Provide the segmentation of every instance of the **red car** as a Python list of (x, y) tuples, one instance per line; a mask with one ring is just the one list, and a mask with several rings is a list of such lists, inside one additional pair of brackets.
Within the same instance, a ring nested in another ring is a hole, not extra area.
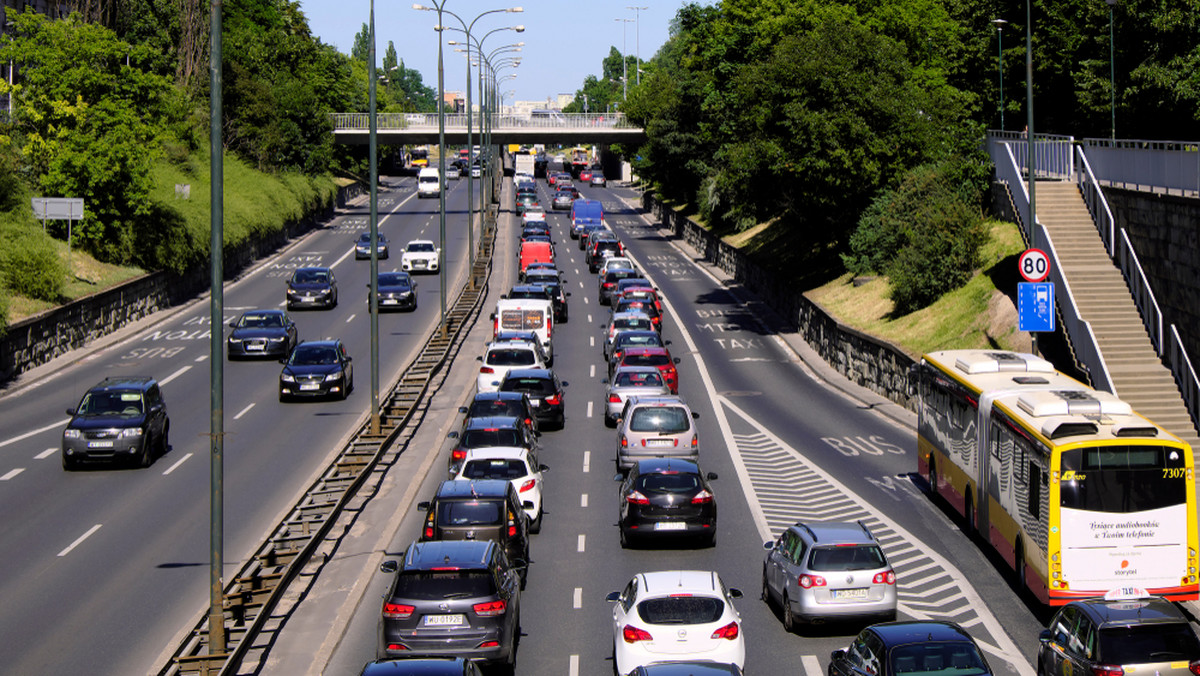
[(614, 368), (622, 366), (653, 366), (659, 369), (672, 393), (678, 395), (678, 373), (676, 365), (681, 361), (677, 358), (672, 358), (667, 347), (630, 347), (625, 350)]
[(592, 177), (593, 170), (589, 168), (587, 169), (583, 169), (579, 174), (579, 180), (584, 181), (590, 182)]

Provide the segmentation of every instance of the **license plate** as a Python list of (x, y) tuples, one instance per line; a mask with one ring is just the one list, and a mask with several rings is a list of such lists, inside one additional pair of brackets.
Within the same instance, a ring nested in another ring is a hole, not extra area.
[(537, 407), (541, 405), (542, 401), (541, 399), (530, 399), (530, 402), (532, 406)]
[(670, 439), (649, 439), (646, 443), (646, 447), (670, 447), (674, 446), (674, 440)]
[(265, 349), (265, 343), (261, 342), (256, 343), (248, 343), (245, 348), (249, 351), (260, 351)]
[(423, 619), (424, 626), (458, 626), (465, 623), (465, 617), (461, 614), (453, 614), (451, 615), (426, 615)]
[(92, 441), (88, 443), (88, 448), (111, 448), (115, 445), (113, 441)]
[(319, 383), (301, 383), (299, 389), (303, 391), (310, 391), (319, 389)]
[(868, 597), (868, 588), (856, 588), (854, 589), (849, 589), (833, 590), (831, 596), (835, 599), (864, 599)]
[(654, 530), (663, 531), (679, 531), (686, 530), (686, 523), (682, 522), (659, 522), (654, 525)]
[(382, 304), (386, 305), (390, 305), (397, 304), (398, 301), (394, 299), (384, 299), (382, 300)]

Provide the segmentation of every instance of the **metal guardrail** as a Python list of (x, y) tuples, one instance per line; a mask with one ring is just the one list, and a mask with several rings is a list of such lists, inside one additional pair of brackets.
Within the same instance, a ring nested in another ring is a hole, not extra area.
[[(1034, 167), (1035, 175), (1042, 179), (1066, 180), (1075, 175), (1073, 144), (1073, 137), (1059, 135), (1035, 134), (1033, 139)], [(1020, 132), (989, 131), (989, 145), (998, 142), (1008, 146), (1018, 168), (1027, 167), (1026, 157), (1028, 152), (1025, 134)]]
[[(510, 114), (493, 114), (488, 121), (493, 129), (538, 129), (585, 130), (611, 128), (616, 129), (637, 129), (622, 113), (597, 114), (583, 113), (572, 113), (546, 117), (532, 117)], [(429, 131), (438, 129), (438, 115), (434, 113), (376, 113), (376, 130), (388, 131), (397, 130), (412, 130)], [(354, 131), (367, 130), (370, 122), (369, 113), (330, 113), (336, 131)], [(445, 129), (466, 130), (468, 114), (446, 114)], [(473, 129), (479, 129), (481, 120), (477, 113), (470, 116)]]
[(372, 435), (369, 421), (362, 421), (356, 433), (322, 474), (299, 499), (282, 522), (272, 528), (267, 538), (229, 581), (224, 589), (227, 652), (209, 655), (207, 610), (174, 652), (170, 662), (159, 670), (160, 676), (179, 676), (187, 674), (218, 674), (222, 676), (236, 673), (292, 582), (297, 579), (337, 519), (354, 498), (398, 437), (413, 433), (409, 423), (428, 395), (435, 375), (443, 372), (449, 358), (480, 311), (486, 293), (495, 236), (494, 220), (485, 226), (469, 281), (447, 314), (448, 332), (436, 329), (419, 355), (396, 377), (381, 407), (381, 431)]
[(1162, 191), (1166, 193), (1194, 196), (1200, 193), (1200, 144), (1192, 142), (1118, 139), (1082, 139), (1080, 143), (1094, 168), (1098, 180), (1113, 186), (1138, 190)]
[(1176, 382), (1179, 386), (1187, 409), (1194, 425), (1200, 415), (1200, 380), (1183, 345), (1175, 325), (1171, 324), (1169, 328), (1170, 343), (1167, 352), (1167, 361)]

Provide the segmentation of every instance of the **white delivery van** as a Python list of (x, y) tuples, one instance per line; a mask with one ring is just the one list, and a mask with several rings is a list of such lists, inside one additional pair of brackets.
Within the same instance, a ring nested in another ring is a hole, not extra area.
[(551, 300), (523, 299), (502, 299), (497, 302), (496, 310), (492, 316), (494, 335), (501, 331), (533, 331), (537, 336), (546, 356), (548, 365), (552, 365), (554, 359), (552, 346), (553, 324), (553, 308)]
[(443, 183), (439, 170), (431, 167), (426, 167), (419, 171), (417, 179), (418, 198), (431, 197), (438, 197), (440, 188)]

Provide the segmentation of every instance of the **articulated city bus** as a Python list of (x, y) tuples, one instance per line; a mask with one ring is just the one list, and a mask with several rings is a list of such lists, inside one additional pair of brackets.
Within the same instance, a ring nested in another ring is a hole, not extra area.
[(428, 166), (428, 148), (425, 146), (420, 146), (411, 149), (409, 153), (410, 161), (410, 166), (418, 168), (423, 168)]
[(930, 489), (962, 515), (967, 532), (977, 532), (1012, 568), (1017, 588), (1027, 587), (1044, 603), (1060, 606), (1074, 599), (1098, 596), (1117, 588), (1140, 588), (1176, 601), (1197, 599), (1197, 531), (1192, 448), (1138, 413), (1111, 393), (1097, 391), (1055, 370), (1052, 364), (1033, 355), (989, 350), (950, 350), (927, 354), (913, 367), (912, 383), (919, 397), (918, 471), (929, 480)]

